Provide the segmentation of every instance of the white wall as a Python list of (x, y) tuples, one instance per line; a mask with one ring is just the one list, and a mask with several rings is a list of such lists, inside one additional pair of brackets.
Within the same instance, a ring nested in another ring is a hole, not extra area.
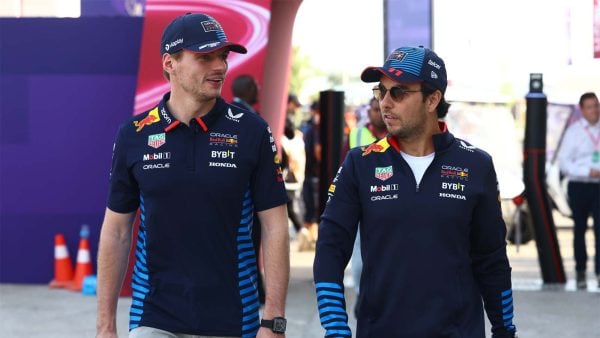
[(450, 84), (448, 91), (448, 98), (465, 99), (474, 97), (494, 101), (511, 100), (522, 97), (528, 90), (529, 73), (540, 72), (544, 74), (545, 92), (552, 102), (576, 102), (582, 91), (600, 91), (600, 59), (593, 59), (593, 0), (451, 0), (433, 0), (434, 49), (446, 62)]
[(2, 0), (0, 3), (0, 17), (79, 17), (81, 12), (80, 0)]

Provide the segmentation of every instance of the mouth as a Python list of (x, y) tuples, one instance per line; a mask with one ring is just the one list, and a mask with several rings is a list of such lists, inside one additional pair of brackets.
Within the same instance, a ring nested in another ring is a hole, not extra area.
[(207, 81), (214, 84), (221, 84), (223, 82), (223, 78), (208, 78)]
[(222, 75), (213, 75), (206, 78), (206, 81), (214, 85), (220, 85), (222, 84), (224, 80), (224, 76)]
[(398, 118), (391, 114), (385, 113), (383, 115), (383, 120), (387, 122), (389, 121), (393, 121), (398, 120)]

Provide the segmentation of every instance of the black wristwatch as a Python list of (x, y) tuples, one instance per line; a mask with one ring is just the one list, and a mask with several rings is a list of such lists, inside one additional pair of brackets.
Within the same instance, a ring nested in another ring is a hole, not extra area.
[(274, 333), (281, 334), (285, 333), (287, 324), (287, 320), (285, 318), (281, 317), (275, 317), (271, 320), (268, 320), (262, 319), (260, 325), (261, 327), (270, 328)]

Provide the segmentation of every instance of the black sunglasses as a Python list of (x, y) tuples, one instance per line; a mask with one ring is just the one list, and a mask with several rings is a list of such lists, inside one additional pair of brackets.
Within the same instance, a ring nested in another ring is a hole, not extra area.
[(372, 88), (373, 93), (374, 97), (378, 100), (382, 100), (385, 96), (389, 90), (391, 97), (394, 101), (399, 102), (403, 100), (409, 93), (418, 92), (422, 92), (422, 89), (416, 90), (406, 90), (401, 87), (395, 86), (388, 89), (384, 87), (384, 86), (380, 84)]

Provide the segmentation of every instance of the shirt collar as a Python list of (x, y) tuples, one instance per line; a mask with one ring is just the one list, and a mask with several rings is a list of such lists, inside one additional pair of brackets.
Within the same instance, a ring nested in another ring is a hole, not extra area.
[(584, 128), (596, 129), (600, 128), (600, 120), (598, 121), (594, 124), (590, 123), (588, 120), (583, 117), (580, 118), (581, 122), (581, 123)]
[[(434, 145), (434, 149), (436, 153), (442, 152), (448, 149), (455, 139), (453, 135), (449, 132), (447, 126), (445, 122), (439, 121), (438, 125), (441, 131), (441, 133), (436, 134), (432, 135)], [(400, 146), (396, 138), (389, 134), (388, 133), (387, 139), (391, 146), (399, 153), (401, 152)]]
[[(222, 116), (226, 110), (227, 104), (221, 97), (217, 97), (216, 102), (212, 109), (204, 116), (194, 118), (201, 127), (204, 132), (208, 132), (221, 115)], [(175, 118), (169, 110), (166, 104), (170, 97), (170, 92), (167, 92), (159, 103), (158, 108), (165, 132), (171, 131), (181, 124), (181, 122)]]

